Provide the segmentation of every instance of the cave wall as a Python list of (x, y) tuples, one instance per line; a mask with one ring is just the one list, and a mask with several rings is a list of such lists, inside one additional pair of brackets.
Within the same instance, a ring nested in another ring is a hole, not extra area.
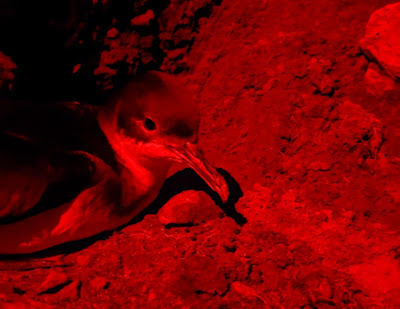
[(103, 1), (94, 0), (28, 1), (1, 0), (0, 5), (0, 52), (0, 68), (1, 92), (3, 96), (10, 95), (20, 98), (34, 100), (82, 100), (95, 102), (104, 92), (123, 82), (130, 76), (146, 70), (159, 69), (173, 73), (178, 73), (188, 69), (185, 58), (193, 43), (201, 20), (209, 16), (214, 6), (220, 3), (214, 0), (186, 1), (178, 0), (166, 1), (145, 0)]

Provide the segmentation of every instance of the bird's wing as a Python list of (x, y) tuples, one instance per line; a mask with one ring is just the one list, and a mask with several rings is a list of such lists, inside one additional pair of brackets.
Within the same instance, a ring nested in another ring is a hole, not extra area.
[(84, 157), (75, 154), (71, 152), (52, 152), (46, 151), (36, 145), (19, 138), (3, 134), (0, 134), (0, 223), (15, 221), (20, 219), (59, 205), (71, 199), (79, 192), (89, 186), (91, 182), (93, 166), (92, 162)]
[[(18, 217), (34, 207), (40, 202), (51, 199), (56, 195), (65, 197), (78, 192), (87, 184), (89, 170), (93, 162), (84, 156), (78, 156), (72, 153), (77, 151), (86, 152), (97, 157), (113, 168), (117, 168), (112, 149), (97, 123), (97, 112), (96, 108), (73, 102), (50, 104), (36, 104), (14, 101), (12, 102), (0, 102), (0, 223), (10, 217)], [(52, 200), (53, 205), (58, 204)], [(61, 190), (61, 194), (55, 192)]]
[(0, 105), (0, 237), (0, 254), (25, 253), (37, 251), (71, 240), (91, 236), (109, 227), (115, 227), (115, 222), (109, 219), (112, 209), (118, 201), (120, 190), (119, 178), (112, 167), (106, 162), (108, 142), (97, 128), (96, 118), (85, 117), (85, 112), (74, 106), (65, 105), (60, 107), (20, 105)]
[(0, 237), (0, 255), (31, 253), (43, 250), (56, 245), (89, 237), (104, 231), (111, 230), (125, 223), (124, 218), (114, 215), (114, 210), (119, 206), (120, 190), (120, 184), (118, 175), (114, 172), (110, 166), (106, 164), (100, 159), (84, 152), (79, 152), (73, 154), (88, 159), (93, 163), (94, 167), (91, 179), (91, 185), (83, 189), (72, 199), (56, 207), (47, 209), (43, 211), (17, 221), (0, 224), (0, 235), (7, 235), (7, 237)]

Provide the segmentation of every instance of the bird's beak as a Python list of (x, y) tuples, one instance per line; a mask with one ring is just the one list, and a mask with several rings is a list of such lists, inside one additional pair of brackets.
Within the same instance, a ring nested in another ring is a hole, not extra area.
[(215, 168), (210, 165), (205, 159), (202, 154), (198, 151), (196, 145), (191, 143), (187, 143), (183, 146), (179, 147), (168, 147), (173, 153), (178, 161), (184, 162), (188, 164), (207, 184), (212, 190), (219, 194), (219, 195), (224, 204), (229, 196), (229, 188), (225, 180), (222, 175), (217, 172)]

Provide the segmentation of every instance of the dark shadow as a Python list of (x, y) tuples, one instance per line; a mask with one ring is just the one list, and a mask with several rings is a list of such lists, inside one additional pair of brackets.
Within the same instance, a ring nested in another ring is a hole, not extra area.
[[(127, 224), (117, 229), (118, 231), (129, 225), (137, 223), (143, 220), (146, 215), (151, 214), (156, 214), (167, 201), (177, 194), (187, 190), (192, 190), (203, 191), (209, 195), (218, 206), (222, 209), (226, 216), (231, 217), (238, 225), (242, 225), (246, 223), (247, 219), (235, 209), (235, 204), (243, 194), (239, 184), (228, 172), (223, 169), (216, 169), (225, 179), (229, 187), (230, 194), (226, 203), (223, 203), (219, 195), (210, 188), (192, 169), (188, 168), (178, 172), (167, 179), (164, 184), (157, 198), (143, 211), (131, 221)], [(111, 236), (114, 231), (107, 231), (85, 239), (61, 244), (42, 251), (28, 254), (8, 255), (0, 255), (0, 260), (23, 260), (31, 258), (40, 258), (63, 254), (69, 254), (83, 249), (100, 240), (104, 240)]]
[(237, 182), (228, 172), (223, 169), (216, 169), (225, 179), (229, 187), (230, 194), (226, 203), (223, 203), (221, 199), (217, 193), (213, 191), (195, 171), (189, 168), (188, 168), (178, 172), (166, 180), (158, 196), (154, 202), (141, 213), (133, 219), (130, 223), (131, 224), (139, 222), (148, 214), (156, 214), (166, 202), (174, 196), (186, 190), (192, 190), (203, 191), (209, 195), (213, 200), (223, 211), (227, 216), (233, 218), (237, 224), (242, 225), (248, 221), (241, 214), (236, 211), (235, 206), (236, 203), (243, 194), (239, 184)]

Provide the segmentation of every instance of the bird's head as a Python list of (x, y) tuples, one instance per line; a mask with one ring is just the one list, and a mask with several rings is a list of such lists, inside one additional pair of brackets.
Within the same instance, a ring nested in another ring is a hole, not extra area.
[(199, 115), (194, 101), (182, 85), (177, 84), (175, 77), (163, 73), (151, 72), (137, 77), (116, 93), (110, 102), (99, 114), (99, 123), (116, 154), (119, 162), (133, 174), (140, 174), (142, 169), (155, 172), (159, 169), (169, 168), (174, 161), (186, 163), (190, 167), (219, 195), (224, 203), (228, 199), (229, 190), (224, 178), (207, 162), (197, 147), (197, 142), (199, 122)]

